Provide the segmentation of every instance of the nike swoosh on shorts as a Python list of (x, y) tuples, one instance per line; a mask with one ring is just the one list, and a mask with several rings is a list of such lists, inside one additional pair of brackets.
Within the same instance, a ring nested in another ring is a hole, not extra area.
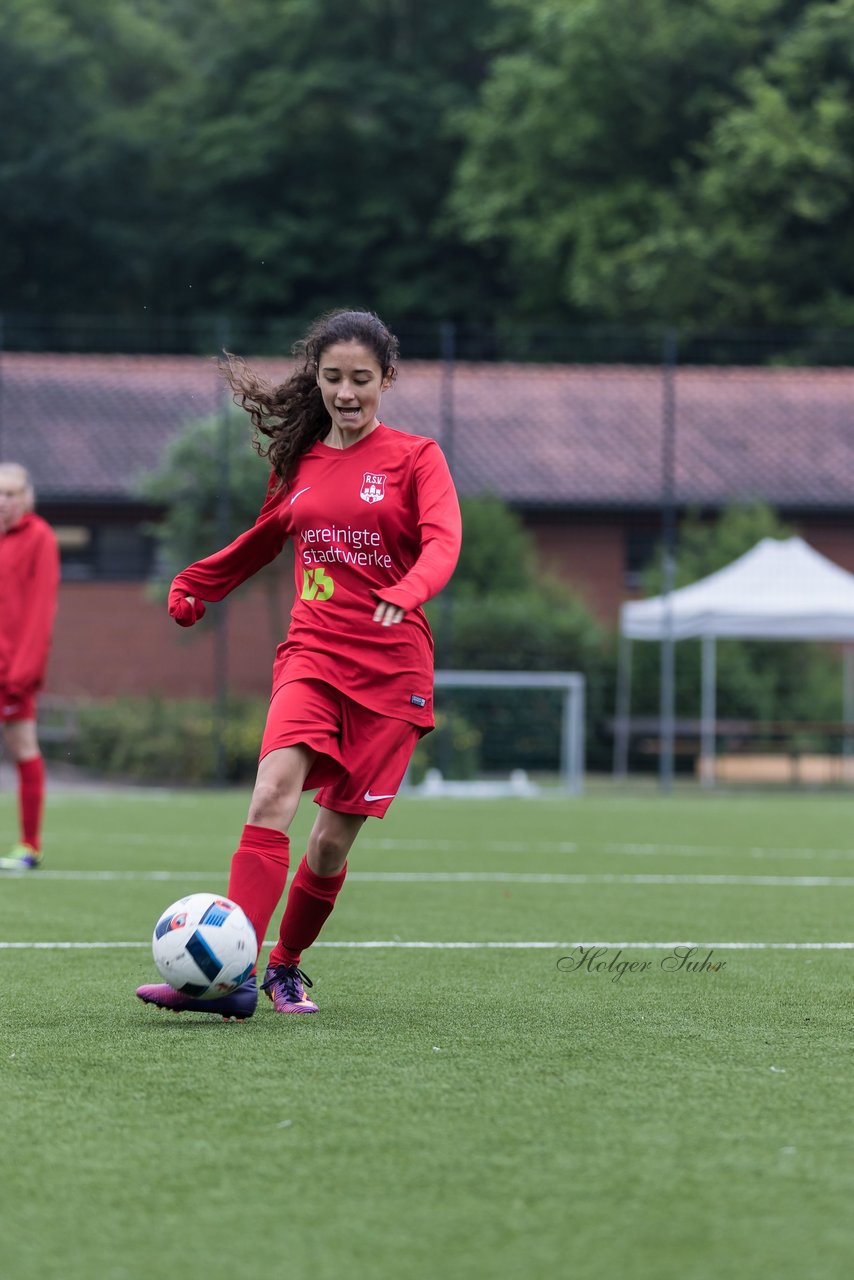
[(377, 795), (371, 793), (368, 789), (364, 794), (364, 799), (366, 802), (370, 802), (394, 798), (396, 793)]

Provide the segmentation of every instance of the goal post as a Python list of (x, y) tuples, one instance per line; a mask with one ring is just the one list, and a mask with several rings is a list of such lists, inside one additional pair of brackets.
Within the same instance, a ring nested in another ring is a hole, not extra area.
[(479, 670), (448, 670), (440, 669), (435, 672), (434, 684), (436, 689), (450, 688), (539, 689), (554, 689), (562, 692), (561, 738), (560, 747), (560, 776), (562, 785), (569, 794), (581, 794), (583, 789), (584, 769), (585, 695), (586, 682), (584, 675), (576, 672), (487, 671)]

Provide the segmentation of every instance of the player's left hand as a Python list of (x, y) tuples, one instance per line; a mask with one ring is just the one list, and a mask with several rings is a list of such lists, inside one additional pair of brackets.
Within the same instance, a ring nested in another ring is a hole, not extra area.
[(384, 626), (397, 624), (401, 622), (405, 615), (405, 611), (400, 607), (384, 601), (379, 601), (372, 620)]

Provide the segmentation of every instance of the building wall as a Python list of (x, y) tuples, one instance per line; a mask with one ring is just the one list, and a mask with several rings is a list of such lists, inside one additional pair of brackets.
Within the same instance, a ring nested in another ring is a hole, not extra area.
[[(632, 540), (637, 538), (645, 546), (651, 546), (658, 540), (661, 524), (657, 514), (626, 513), (616, 515), (562, 516), (530, 515), (526, 522), (534, 535), (544, 569), (554, 572), (582, 597), (601, 621), (609, 626), (617, 626), (621, 602), (641, 595), (636, 576), (629, 573), (628, 553)], [(854, 573), (854, 512), (850, 519), (840, 515), (792, 515), (782, 511), (781, 519), (820, 553), (849, 572)]]
[[(217, 613), (223, 605), (209, 606), (207, 616), (192, 629), (180, 629), (168, 616), (165, 604), (150, 600), (144, 584), (73, 582), (62, 585), (45, 692), (55, 695), (98, 698), (122, 694), (141, 695), (156, 693), (169, 697), (209, 696), (215, 688), (215, 634)], [(227, 604), (227, 672), (231, 691), (268, 696), (276, 641), (283, 638), (290, 605), (285, 590), (280, 590), (278, 605), (279, 622), (274, 633), (267, 590), (261, 585), (241, 588)]]
[(534, 535), (543, 570), (561, 579), (580, 594), (594, 614), (607, 623), (613, 623), (617, 618), (621, 601), (625, 598), (625, 546), (624, 531), (621, 523), (594, 517), (531, 519), (527, 522)]
[(831, 522), (824, 518), (817, 518), (804, 521), (791, 521), (808, 543), (823, 555), (830, 559), (849, 572), (854, 573), (854, 511), (850, 519)]
[[(145, 583), (63, 582), (46, 692), (75, 698), (157, 693), (168, 697), (210, 696), (215, 688), (215, 619), (224, 606), (210, 605), (206, 618), (192, 630), (181, 630), (168, 617), (164, 603), (151, 600)], [(632, 532), (656, 530), (655, 516), (532, 516), (526, 520), (535, 537), (544, 572), (554, 573), (580, 593), (594, 613), (608, 626), (616, 626), (621, 601), (638, 593), (626, 581), (626, 547)], [(227, 669), (230, 690), (267, 697), (276, 643), (284, 637), (293, 594), (288, 566), (268, 587), (260, 583), (244, 585), (230, 598), (227, 608)], [(854, 520), (822, 517), (787, 520), (813, 547), (854, 574)]]
[[(152, 600), (145, 583), (63, 581), (46, 688), (48, 694), (78, 698), (158, 694), (168, 697), (211, 696), (216, 686), (216, 619), (224, 606), (210, 605), (206, 617), (192, 629), (180, 629), (169, 619), (164, 602)], [(615, 621), (624, 592), (623, 529), (611, 520), (593, 517), (532, 522), (544, 571), (557, 575), (579, 590), (595, 614), (608, 623)], [(282, 572), (270, 589), (262, 584), (245, 584), (227, 602), (226, 642), (228, 687), (232, 692), (268, 696), (275, 644), (284, 637), (293, 596), (289, 565)]]

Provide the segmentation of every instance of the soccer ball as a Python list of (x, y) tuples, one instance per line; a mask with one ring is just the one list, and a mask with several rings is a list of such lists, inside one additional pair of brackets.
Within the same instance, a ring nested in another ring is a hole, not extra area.
[(182, 898), (168, 907), (157, 920), (152, 939), (152, 951), (155, 964), (163, 979), (188, 997), (203, 999), (226, 995), (241, 985), (250, 975), (257, 959), (258, 946), (253, 926), (241, 908), (228, 898), (210, 893), (195, 893)]

